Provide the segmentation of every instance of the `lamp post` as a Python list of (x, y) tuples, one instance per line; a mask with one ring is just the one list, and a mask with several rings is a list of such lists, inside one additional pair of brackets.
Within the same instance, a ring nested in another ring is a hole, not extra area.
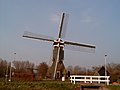
[(10, 64), (10, 75), (9, 73), (10, 77), (9, 78), (9, 82), (11, 82), (11, 72), (12, 68), (11, 65), (11, 61)]
[(107, 55), (105, 55), (105, 76), (107, 76), (107, 72), (106, 61)]
[(8, 79), (8, 62), (7, 64), (6, 73), (5, 78), (6, 76), (6, 82)]
[(15, 62), (16, 54), (16, 53), (14, 53), (14, 60)]
[(87, 66), (85, 67), (86, 75), (87, 77)]
[[(12, 72), (12, 60), (10, 63), (10, 73), (9, 82), (11, 82)], [(16, 53), (14, 53), (14, 61), (15, 59)]]

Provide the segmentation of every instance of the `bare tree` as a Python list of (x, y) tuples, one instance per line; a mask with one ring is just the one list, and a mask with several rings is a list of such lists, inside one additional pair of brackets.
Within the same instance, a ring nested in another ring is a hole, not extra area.
[(67, 67), (67, 71), (69, 71), (72, 75), (73, 73), (73, 66), (71, 65)]
[(115, 82), (119, 80), (120, 78), (120, 64), (112, 63), (108, 63), (107, 66), (107, 70), (109, 71), (111, 78), (111, 82)]
[(47, 76), (48, 66), (46, 63), (47, 62), (43, 62), (39, 64), (38, 68), (38, 72), (41, 79), (43, 79)]
[(77, 75), (78, 74), (80, 74), (81, 68), (80, 66), (75, 66), (73, 72), (73, 73)]
[(13, 65), (15, 68), (13, 72), (13, 68), (12, 71), (13, 73), (14, 71), (14, 74), (12, 78), (15, 80), (23, 80), (27, 81), (34, 80), (34, 73), (33, 72), (34, 64), (28, 61), (13, 61)]
[(5, 77), (6, 72), (7, 68), (7, 61), (6, 60), (2, 60), (0, 57), (0, 77)]
[(28, 71), (28, 68), (31, 68), (29, 69), (34, 68), (34, 64), (28, 61), (13, 61), (14, 66), (15, 68), (15, 72), (24, 72)]

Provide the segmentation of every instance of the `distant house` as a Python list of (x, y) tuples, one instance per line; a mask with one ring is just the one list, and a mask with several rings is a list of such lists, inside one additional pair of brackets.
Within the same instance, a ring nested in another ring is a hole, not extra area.
[[(98, 72), (100, 76), (105, 76), (105, 67), (103, 65)], [(106, 71), (106, 75), (109, 76), (109, 73), (107, 69)]]
[[(94, 75), (99, 76), (105, 76), (105, 67), (103, 66), (95, 72)], [(107, 76), (109, 76), (111, 74), (107, 71), (109, 70), (106, 71)]]
[[(94, 74), (96, 76), (105, 76), (105, 67), (103, 66), (97, 70)], [(108, 70), (106, 70), (106, 75), (109, 76), (110, 76), (110, 72), (109, 74)], [(111, 76), (110, 78), (110, 84), (111, 82)], [(104, 80), (106, 78), (100, 78)]]

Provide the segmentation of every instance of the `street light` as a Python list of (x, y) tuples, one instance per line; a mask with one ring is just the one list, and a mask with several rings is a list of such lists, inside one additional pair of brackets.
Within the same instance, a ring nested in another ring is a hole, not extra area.
[(8, 62), (7, 64), (6, 73), (5, 78), (6, 76), (6, 82), (8, 79)]
[(14, 53), (14, 60), (15, 62), (16, 54), (16, 53)]
[[(9, 82), (11, 82), (11, 78), (12, 72), (12, 60), (10, 63), (10, 73)], [(15, 60), (16, 52), (15, 54), (14, 52), (14, 62)]]
[(105, 55), (105, 76), (107, 76), (107, 73), (106, 62), (107, 55)]
[(11, 65), (11, 61), (10, 63), (10, 73), (9, 82), (11, 82), (11, 72), (12, 68)]

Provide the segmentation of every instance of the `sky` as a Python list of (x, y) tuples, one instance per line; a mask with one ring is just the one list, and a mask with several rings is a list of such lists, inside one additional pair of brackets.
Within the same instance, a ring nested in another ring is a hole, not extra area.
[(51, 65), (52, 56), (52, 52), (53, 46), (51, 42), (47, 42), (36, 40), (23, 38), (24, 31), (29, 31), (35, 33), (53, 37), (57, 39), (60, 21), (61, 16), (62, 12), (68, 13), (69, 14), (69, 18), (66, 33), (64, 40), (76, 41), (77, 42), (96, 45), (95, 53), (91, 53), (71, 50), (67, 49), (65, 49), (65, 54), (64, 63), (66, 67), (70, 65), (75, 66), (77, 65), (82, 66), (89, 67), (93, 66), (104, 65), (105, 59), (105, 55), (107, 55), (107, 63), (120, 63), (120, 30), (120, 0), (0, 0), (0, 58), (1, 58), (8, 61), (19, 60), (23, 61), (24, 60), (28, 60), (33, 63), (38, 64), (42, 62), (46, 62)]

